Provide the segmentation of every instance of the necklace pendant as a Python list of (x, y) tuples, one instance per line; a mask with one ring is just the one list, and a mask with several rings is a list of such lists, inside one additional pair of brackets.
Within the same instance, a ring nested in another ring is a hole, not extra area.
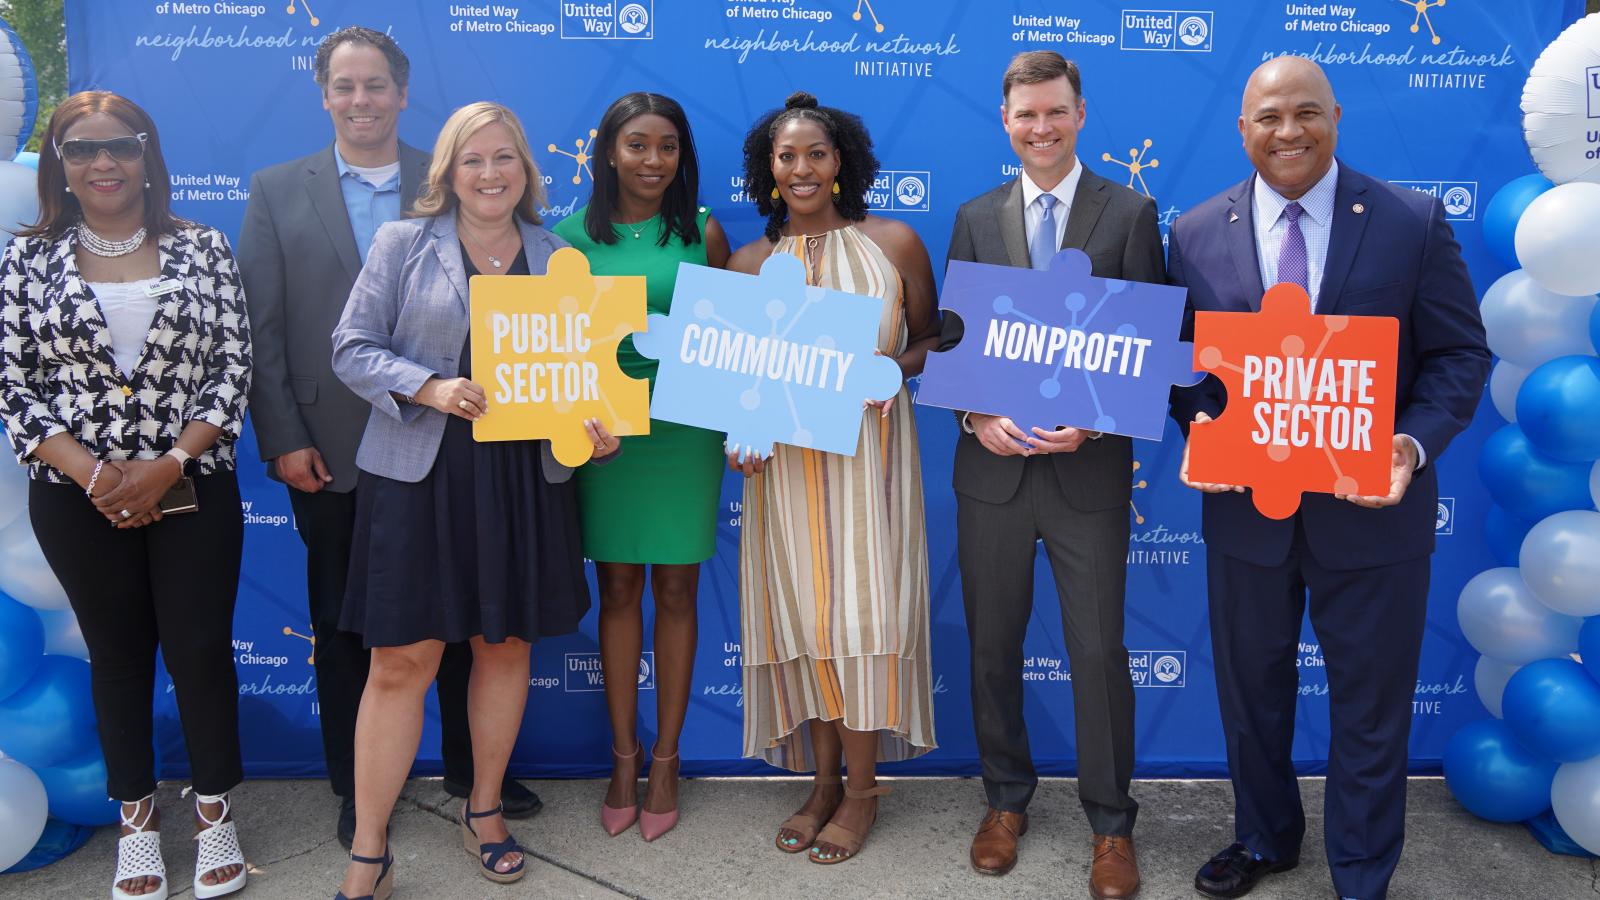
[(633, 234), (633, 238), (636, 240), (640, 239), (641, 235), (640, 233), (636, 232), (634, 233)]
[(490, 261), (493, 267), (497, 269), (501, 268), (502, 264), (500, 260), (496, 257), (490, 256)]

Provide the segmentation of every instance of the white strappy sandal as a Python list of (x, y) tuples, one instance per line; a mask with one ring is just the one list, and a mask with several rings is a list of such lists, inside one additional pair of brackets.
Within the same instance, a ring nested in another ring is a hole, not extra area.
[[(196, 813), (208, 827), (194, 835), (197, 844), (193, 896), (198, 900), (223, 896), (241, 890), (246, 884), (245, 862), (233, 820), (225, 821), (229, 808), (227, 794), (216, 796), (196, 794)], [(227, 881), (209, 885), (202, 881), (202, 875), (227, 866), (239, 866), (238, 873)], [(209, 805), (221, 803), (223, 808), (215, 820), (207, 817), (200, 804)]]
[[(112, 900), (168, 900), (168, 883), (160, 843), (160, 832), (144, 830), (155, 811), (154, 793), (135, 803), (136, 809), (139, 803), (148, 802), (143, 820), (136, 822), (119, 811), (122, 825), (136, 830), (119, 838), (116, 870), (111, 891)], [(141, 894), (129, 894), (118, 886), (121, 882), (140, 877), (160, 877), (160, 886), (154, 891)]]

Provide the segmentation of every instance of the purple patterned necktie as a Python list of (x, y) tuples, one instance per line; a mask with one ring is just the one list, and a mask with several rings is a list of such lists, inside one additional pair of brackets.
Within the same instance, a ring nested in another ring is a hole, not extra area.
[(1308, 254), (1305, 238), (1299, 224), (1299, 220), (1304, 211), (1299, 202), (1291, 202), (1283, 209), (1283, 215), (1288, 224), (1284, 234), (1277, 265), (1277, 282), (1282, 283), (1294, 283), (1309, 291)]

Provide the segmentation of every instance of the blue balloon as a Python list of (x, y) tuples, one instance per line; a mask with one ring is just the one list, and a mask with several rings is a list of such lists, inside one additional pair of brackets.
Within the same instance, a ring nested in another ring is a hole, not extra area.
[(1498, 260), (1512, 270), (1520, 267), (1515, 250), (1515, 233), (1517, 225), (1527, 207), (1541, 194), (1553, 187), (1553, 183), (1540, 174), (1529, 174), (1509, 182), (1498, 191), (1483, 210), (1483, 232), (1487, 247)]
[(1522, 542), (1537, 520), (1524, 520), (1513, 515), (1498, 505), (1491, 503), (1485, 515), (1484, 526), (1485, 539), (1498, 566), (1516, 568), (1520, 563), (1520, 550)]
[(1479, 460), (1480, 477), (1495, 503), (1519, 519), (1538, 521), (1561, 511), (1593, 508), (1594, 502), (1588, 487), (1592, 465), (1555, 460), (1537, 450), (1517, 424), (1508, 424), (1493, 434), (1483, 445)]
[(1578, 651), (1583, 661), (1584, 666), (1593, 678), (1600, 683), (1600, 615), (1586, 619), (1580, 630)]
[(1539, 660), (1526, 665), (1510, 678), (1503, 694), (1504, 719), (1523, 746), (1542, 757), (1560, 762), (1583, 761), (1600, 754), (1600, 686), (1579, 663), (1565, 658)]
[(1551, 786), (1558, 767), (1557, 763), (1534, 755), (1518, 742), (1505, 722), (1495, 719), (1471, 722), (1457, 732), (1448, 742), (1443, 755), (1443, 769), (1447, 786), (1460, 804), (1477, 817), (1499, 822), (1517, 822), (1539, 815), (1551, 806)]
[(44, 632), (42, 623), (35, 611), (0, 593), (0, 699), (10, 696), (23, 686), (34, 674), (41, 660), (44, 646)]
[(1589, 323), (1589, 330), (1591, 345), (1600, 351), (1600, 303), (1597, 303), (1595, 307), (1591, 312)]
[(35, 770), (87, 755), (98, 747), (90, 687), (89, 663), (73, 658), (46, 654), (32, 678), (11, 696), (0, 701), (0, 751)]
[(38, 169), (39, 161), (39, 154), (32, 151), (24, 151), (17, 154), (13, 161), (20, 164), (36, 170)]
[(49, 814), (53, 817), (75, 825), (102, 825), (119, 822), (119, 804), (108, 797), (106, 765), (101, 751), (97, 748), (85, 756), (53, 766), (39, 768), (34, 770), (46, 787)]
[(1592, 462), (1600, 457), (1600, 390), (1600, 358), (1590, 355), (1569, 355), (1550, 360), (1531, 371), (1518, 391), (1516, 401), (1517, 423), (1534, 447), (1551, 458), (1567, 462)]

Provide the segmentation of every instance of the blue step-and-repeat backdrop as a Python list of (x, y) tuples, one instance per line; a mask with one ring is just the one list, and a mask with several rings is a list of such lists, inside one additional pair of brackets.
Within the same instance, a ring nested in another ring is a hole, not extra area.
[[(389, 31), (412, 58), (412, 77), (403, 140), (428, 149), (450, 110), (479, 98), (505, 102), (522, 116), (551, 195), (551, 223), (586, 202), (593, 175), (592, 130), (611, 99), (642, 88), (675, 96), (688, 109), (702, 159), (702, 196), (738, 246), (761, 232), (739, 173), (742, 135), (755, 118), (798, 88), (863, 116), (884, 166), (870, 198), (878, 211), (914, 226), (940, 269), (958, 204), (1018, 174), (998, 113), (1001, 72), (1019, 50), (1052, 47), (1082, 64), (1088, 117), (1077, 151), (1087, 167), (1157, 198), (1164, 230), (1185, 210), (1249, 173), (1235, 124), (1247, 72), (1274, 54), (1308, 55), (1326, 67), (1344, 109), (1341, 157), (1352, 167), (1441, 196), (1481, 291), (1505, 270), (1486, 253), (1478, 221), (1481, 208), (1503, 183), (1533, 170), (1519, 132), (1518, 98), (1525, 74), (1544, 45), (1582, 12), (1582, 0), (1343, 0), (1207, 0), (1182, 10), (1142, 8), (1160, 0), (641, 0), (452, 2), (444, 0), (66, 0), (71, 89), (111, 88), (143, 104), (161, 127), (177, 212), (237, 235), (252, 171), (326, 146), (332, 130), (310, 70), (319, 38), (349, 23)], [(1198, 498), (1175, 479), (1182, 445), (1170, 423), (1164, 442), (1135, 442), (1127, 630), (1138, 703), (1138, 774), (1145, 776), (1216, 776), (1226, 770), (1210, 658)], [(256, 776), (316, 776), (322, 769), (301, 549), (284, 488), (266, 479), (250, 438), (241, 452), (247, 544), (235, 634), (247, 771)], [(1413, 770), (1436, 773), (1447, 737), (1484, 713), (1471, 684), (1476, 655), (1458, 631), (1454, 607), (1462, 584), (1490, 563), (1481, 525), (1489, 503), (1474, 471), (1478, 447), (1499, 421), (1486, 399), (1477, 422), (1439, 461), (1441, 489), (1429, 626), (1414, 702)], [(892, 769), (903, 774), (977, 773), (950, 478), (955, 432), (948, 412), (918, 411), (926, 485), (938, 752)], [(683, 754), (689, 775), (774, 772), (740, 757), (742, 714), (736, 567), (741, 483), (731, 476), (724, 485), (717, 555), (702, 568), (700, 644)], [(609, 770), (609, 738), (592, 612), (579, 633), (534, 647), (529, 707), (512, 768), (523, 775), (597, 775)], [(1073, 703), (1053, 580), (1041, 553), (1024, 669), (1033, 750), (1048, 775), (1074, 771)], [(1298, 652), (1301, 700), (1294, 757), (1305, 774), (1325, 770), (1328, 710), (1321, 648), (1308, 627)], [(169, 683), (158, 700), (168, 775), (187, 770)], [(639, 673), (642, 733), (653, 733), (654, 663), (648, 651)], [(431, 713), (418, 771), (439, 771)]]

